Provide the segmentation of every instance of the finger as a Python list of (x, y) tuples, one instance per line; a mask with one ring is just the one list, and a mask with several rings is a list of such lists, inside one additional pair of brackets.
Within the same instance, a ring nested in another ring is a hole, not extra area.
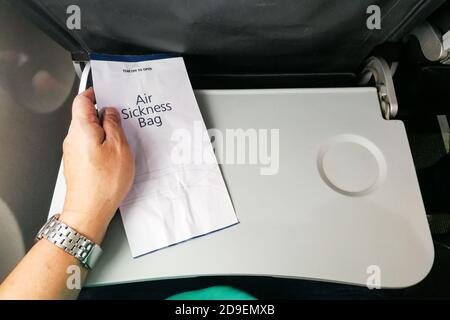
[(108, 107), (103, 109), (102, 121), (102, 125), (105, 132), (106, 138), (105, 136), (105, 141), (112, 140), (120, 142), (126, 141), (125, 134), (121, 123), (121, 119), (119, 113), (116, 109), (111, 107)]
[(72, 120), (77, 121), (91, 123), (99, 123), (97, 115), (97, 111), (95, 107), (95, 95), (92, 87), (76, 96), (73, 103), (72, 108)]
[(104, 143), (105, 135), (104, 131), (101, 126), (97, 115), (97, 111), (94, 104), (95, 102), (95, 95), (93, 89), (90, 88), (76, 96), (73, 102), (72, 109), (72, 120), (69, 129), (69, 134), (78, 136), (80, 132), (84, 133), (87, 137), (87, 141), (92, 141), (98, 144)]

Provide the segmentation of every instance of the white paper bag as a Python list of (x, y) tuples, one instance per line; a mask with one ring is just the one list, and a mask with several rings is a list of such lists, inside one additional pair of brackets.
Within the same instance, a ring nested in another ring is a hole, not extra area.
[[(116, 56), (91, 54), (91, 64), (94, 88), (99, 112), (105, 107), (115, 107), (120, 113), (124, 130), (135, 157), (136, 167), (136, 174), (133, 186), (120, 208), (125, 230), (133, 257), (139, 256), (180, 242), (231, 226), (238, 223), (230, 198), (214, 155), (187, 73), (183, 59), (179, 57), (163, 58), (159, 55), (143, 56)], [(204, 139), (198, 139), (199, 132)]]

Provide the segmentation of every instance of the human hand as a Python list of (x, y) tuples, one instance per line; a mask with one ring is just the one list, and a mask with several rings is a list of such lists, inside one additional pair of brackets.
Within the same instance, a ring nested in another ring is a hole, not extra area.
[(90, 88), (77, 96), (74, 100), (72, 108), (72, 119), (68, 134), (64, 140), (63, 149), (64, 172), (67, 188), (63, 212), (61, 213), (60, 220), (96, 243), (100, 243), (114, 214), (131, 187), (134, 178), (135, 166), (133, 156), (122, 127), (119, 113), (113, 108), (105, 108), (99, 120), (94, 105), (95, 101), (94, 90)]

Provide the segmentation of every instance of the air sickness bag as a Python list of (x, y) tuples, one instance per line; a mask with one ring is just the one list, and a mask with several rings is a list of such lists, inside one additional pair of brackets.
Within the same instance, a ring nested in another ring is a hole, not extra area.
[[(225, 228), (238, 222), (226, 187), (215, 157), (207, 132), (188, 77), (182, 57), (165, 57), (160, 55), (140, 56), (114, 56), (91, 54), (92, 75), (98, 109), (100, 113), (103, 108), (109, 106), (115, 107), (120, 113), (124, 130), (135, 157), (136, 173), (133, 186), (120, 208), (125, 230), (133, 257), (139, 256), (183, 241)], [(203, 139), (198, 139), (199, 129)]]

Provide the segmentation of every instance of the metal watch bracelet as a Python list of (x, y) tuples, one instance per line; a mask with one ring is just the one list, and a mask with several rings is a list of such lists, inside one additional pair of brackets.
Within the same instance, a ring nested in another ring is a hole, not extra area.
[(44, 238), (71, 255), (78, 259), (83, 266), (88, 269), (92, 269), (95, 265), (98, 259), (102, 255), (102, 250), (99, 245), (96, 244), (65, 224), (59, 220), (59, 214), (56, 214), (50, 218), (39, 231), (36, 237), (36, 241)]

